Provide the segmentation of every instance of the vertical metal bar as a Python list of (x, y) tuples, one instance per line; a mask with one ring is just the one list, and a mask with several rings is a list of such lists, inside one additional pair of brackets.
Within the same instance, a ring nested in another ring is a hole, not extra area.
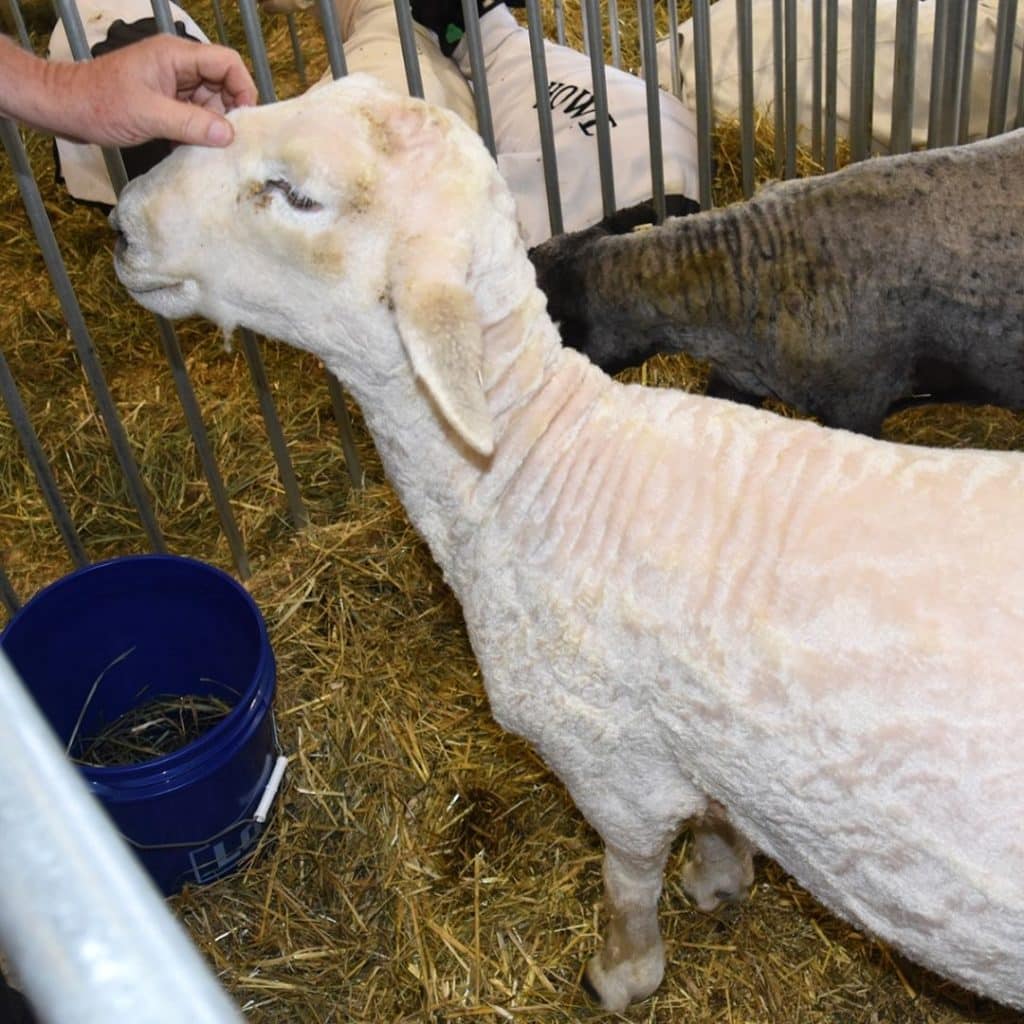
[(977, 23), (977, 4), (969, 0), (964, 6), (964, 28), (960, 51), (959, 100), (958, 104), (959, 110), (958, 120), (957, 141), (962, 144), (967, 141), (970, 135), (973, 69)]
[(666, 212), (664, 162), (660, 118), (660, 98), (656, 53), (656, 41), (653, 4), (650, 0), (640, 0), (640, 30), (642, 51), (645, 57), (644, 63), (651, 176), (655, 222), (659, 224), (665, 220)]
[(332, 0), (316, 0), (318, 13), (328, 53), (329, 62), (333, 77), (337, 79), (347, 74), (347, 65), (344, 54), (340, 28)]
[(295, 68), (301, 86), (304, 90), (308, 85), (305, 61), (294, 13), (289, 13), (286, 19)]
[[(477, 130), (493, 157), (496, 153), (496, 147), (483, 50), (476, 0), (462, 0), (462, 5), (465, 28), (465, 41), (470, 62), (475, 112), (477, 116)], [(402, 5), (408, 6), (407, 0), (396, 0), (396, 6)]]
[(206, 963), (62, 750), (5, 655), (0, 652), (0, 747), (5, 753), (5, 769), (0, 775), (0, 826), (5, 840), (0, 845), (0, 944), (16, 970), (37, 1013), (42, 1020), (97, 1024), (124, 1021), (142, 1024), (242, 1024), (243, 1017), (214, 978)]
[(218, 41), (221, 45), (228, 45), (228, 35), (220, 0), (212, 0), (212, 9), (214, 14), (216, 34)]
[(333, 375), (326, 373), (328, 390), (333, 412), (340, 431), (340, 438), (350, 482), (354, 488), (361, 488), (364, 482), (363, 471), (354, 440), (350, 418), (341, 385)]
[(850, 122), (849, 131), (851, 158), (854, 162), (862, 160), (868, 155), (866, 109), (867, 104), (865, 74), (867, 55), (867, 0), (854, 0), (851, 13), (851, 69)]
[(679, 57), (679, 28), (678, 11), (676, 0), (668, 0), (668, 26), (670, 46), (669, 53), (671, 84), (671, 93), (679, 99), (682, 94), (682, 87)]
[(811, 101), (812, 118), (811, 133), (811, 151), (814, 160), (820, 165), (823, 159), (822, 148), (823, 144), (822, 133), (823, 93), (822, 83), (823, 65), (823, 13), (822, 0), (813, 0), (812, 13), (812, 78)]
[(797, 102), (797, 23), (796, 0), (785, 0), (784, 7), (785, 110), (785, 174), (787, 178), (795, 177), (798, 127)]
[(239, 9), (250, 54), (254, 78), (258, 89), (260, 102), (264, 104), (276, 102), (276, 95), (273, 78), (254, 0), (238, 0)]
[(11, 616), (20, 608), (20, 602), (16, 592), (10, 582), (3, 567), (2, 561), (0, 561), (0, 602), (2, 602)]
[(32, 47), (25, 22), (19, 5), (18, 0), (8, 0), (8, 4), (18, 40), (23, 49), (31, 51)]
[(282, 426), (272, 399), (268, 380), (256, 339), (251, 331), (244, 329), (240, 333), (243, 351), (258, 400), (294, 525), (301, 529), (309, 524), (309, 517), (301, 496)]
[(963, 64), (963, 38), (965, 18), (965, 0), (948, 0), (943, 65), (943, 74), (941, 112), (940, 145), (946, 146), (955, 144), (957, 139)]
[(785, 160), (785, 124), (784, 27), (783, 0), (772, 0), (773, 82), (774, 145), (775, 169), (777, 174), (783, 174)]
[(242, 579), (248, 579), (251, 574), (251, 567), (240, 532), (232, 512), (226, 488), (214, 455), (196, 398), (188, 376), (178, 339), (170, 323), (161, 317), (156, 317), (155, 322), (181, 405), (192, 436), (194, 445), (210, 490), (212, 499), (237, 569)]
[(1021, 74), (1019, 79), (1016, 115), (1014, 122), (1014, 128), (1024, 127), (1024, 64), (1022, 64)]
[(930, 82), (927, 148), (943, 145), (943, 105), (947, 27), (951, 0), (935, 0), (934, 30), (932, 45), (932, 64)]
[(1018, 0), (1001, 0), (998, 11), (995, 45), (993, 59), (993, 74), (987, 130), (989, 136), (1000, 134), (1005, 130), (1006, 124), (1009, 87), (1014, 49), (1014, 32), (1016, 24)]
[[(592, 87), (597, 125), (597, 144), (604, 216), (611, 216), (616, 210), (613, 167), (612, 163), (606, 80), (604, 70), (601, 20), (597, 0), (584, 0), (580, 10), (585, 12), (587, 37), (592, 76)], [(463, 0), (464, 6), (473, 0)]]
[(865, 47), (863, 57), (864, 112), (864, 123), (866, 155), (870, 155), (873, 144), (876, 40), (877, 0), (866, 0), (866, 14), (864, 34), (865, 38)]
[(133, 501), (152, 548), (161, 552), (166, 550), (165, 543), (108, 388), (72, 285), (58, 248), (57, 243), (18, 131), (9, 120), (0, 117), (0, 131), (23, 201), (82, 365)]
[(825, 72), (825, 119), (824, 142), (824, 171), (829, 172), (835, 170), (836, 162), (837, 127), (838, 37), (838, 0), (826, 0), (826, 23), (825, 27), (826, 45)]
[(890, 151), (896, 154), (910, 152), (914, 117), (918, 7), (919, 0), (897, 0), (893, 89), (893, 102), (890, 141)]
[(410, 96), (424, 98), (424, 88), (417, 50), (410, 5), (407, 0), (395, 0), (394, 4), (399, 38)]
[(173, 22), (173, 18), (168, 0), (151, 0), (151, 4), (154, 14), (157, 27), (160, 32), (168, 34), (175, 34)]
[(752, 24), (752, 0), (736, 0), (737, 36), (737, 54), (740, 91), (741, 168), (743, 193), (746, 198), (753, 196), (755, 167), (755, 139)]
[(554, 0), (554, 8), (556, 27), (556, 38), (559, 45), (566, 45), (566, 37), (565, 16), (563, 0)]
[(712, 208), (712, 147), (713, 117), (711, 87), (712, 65), (711, 61), (709, 0), (693, 0), (694, 65), (697, 111), (699, 197), (701, 208), (706, 210)]
[(542, 16), (538, 0), (526, 0), (528, 34), (530, 43), (531, 57), (545, 187), (551, 232), (553, 236), (562, 233), (564, 226), (559, 186), (557, 161), (550, 101)]
[(41, 444), (31, 422), (2, 349), (0, 349), (0, 395), (9, 412), (11, 420), (24, 448), (38, 485), (66, 547), (77, 567), (82, 567), (89, 561), (73, 523), (72, 518), (62, 497)]
[(617, 68), (621, 68), (621, 35), (619, 21), (617, 0), (607, 0), (607, 4), (612, 64)]

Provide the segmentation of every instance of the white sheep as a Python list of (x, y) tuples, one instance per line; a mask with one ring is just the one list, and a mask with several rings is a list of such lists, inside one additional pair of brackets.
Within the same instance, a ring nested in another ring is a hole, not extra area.
[(235, 112), (236, 141), (226, 150), (182, 148), (126, 189), (115, 212), (117, 274), (137, 301), (162, 316), (206, 315), (228, 332), (241, 324), (318, 355), (359, 401), (389, 478), (459, 601), (496, 720), (535, 745), (605, 843), (607, 934), (587, 973), (604, 1006), (616, 1010), (653, 992), (664, 974), (657, 905), (667, 853), (683, 821), (697, 819), (699, 857), (688, 867), (688, 886), (702, 904), (738, 895), (749, 880), (747, 840), (774, 859), (828, 906), (938, 972), (995, 999), (1024, 1010), (1024, 529), (1024, 455), (901, 447), (685, 392), (623, 385), (560, 343), (517, 230), (513, 199), (478, 137), (457, 118), (354, 76), (294, 100)]
[[(738, 59), (739, 42), (737, 4), (728, 2), (711, 3), (709, 14), (712, 106), (721, 117), (739, 117), (741, 86)], [(887, 152), (891, 146), (893, 84), (896, 59), (897, 0), (878, 0), (875, 10), (874, 87), (872, 105), (872, 141), (875, 152)], [(987, 131), (997, 33), (998, 0), (978, 0), (968, 101), (969, 111), (968, 138), (983, 138)], [(929, 0), (918, 4), (911, 134), (911, 146), (925, 146), (928, 136), (933, 46), (937, 5)], [(755, 107), (763, 109), (775, 106), (775, 67), (773, 37), (774, 0), (754, 0), (751, 9), (753, 95)], [(796, 108), (800, 137), (808, 142), (813, 121), (813, 5), (821, 0), (796, 0)], [(677, 83), (682, 100), (692, 109), (697, 109), (692, 19), (679, 24), (679, 81), (674, 84), (671, 69), (671, 39), (662, 39), (657, 46), (658, 78), (664, 88), (672, 90)], [(847, 137), (851, 115), (851, 64), (854, 0), (839, 0), (837, 7), (837, 133)], [(1009, 82), (1019, 82), (1023, 44), (1024, 19), (1018, 16)], [(1016, 106), (1011, 95), (1004, 129), (1012, 128)]]
[(876, 435), (891, 408), (914, 395), (987, 401), (1024, 409), (1024, 290), (1021, 286), (1021, 261), (1024, 256), (1024, 129), (972, 144), (862, 161), (832, 174), (775, 183), (745, 202), (669, 221), (648, 231), (612, 236), (601, 227), (555, 237), (530, 252), (552, 317), (559, 323), (563, 339), (610, 372), (641, 363), (656, 352), (684, 352), (710, 362), (719, 379), (746, 396), (775, 397), (832, 425)]

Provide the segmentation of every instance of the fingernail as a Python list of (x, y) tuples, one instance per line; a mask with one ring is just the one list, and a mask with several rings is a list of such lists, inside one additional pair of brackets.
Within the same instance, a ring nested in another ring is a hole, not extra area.
[(229, 124), (223, 120), (215, 120), (210, 125), (207, 132), (207, 140), (209, 144), (216, 146), (225, 146), (232, 140), (232, 130)]

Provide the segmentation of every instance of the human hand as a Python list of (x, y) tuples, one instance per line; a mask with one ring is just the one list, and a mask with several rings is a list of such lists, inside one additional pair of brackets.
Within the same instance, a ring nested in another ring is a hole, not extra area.
[(104, 145), (131, 146), (156, 138), (191, 144), (224, 146), (233, 139), (233, 128), (222, 115), (232, 109), (257, 102), (256, 85), (236, 51), (224, 47), (197, 43), (164, 33), (84, 62), (49, 66), (57, 72), (52, 93), (61, 97), (64, 115), (43, 126), (64, 137)]

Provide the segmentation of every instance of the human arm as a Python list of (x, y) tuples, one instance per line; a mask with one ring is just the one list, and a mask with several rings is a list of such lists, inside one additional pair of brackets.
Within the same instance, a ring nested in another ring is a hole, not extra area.
[(190, 144), (227, 145), (233, 137), (233, 128), (223, 116), (226, 111), (257, 102), (257, 90), (239, 55), (229, 48), (193, 42), (169, 35), (160, 35), (84, 62), (46, 61), (19, 48), (10, 38), (0, 37), (0, 114), (71, 140), (118, 146), (133, 146), (157, 137)]

